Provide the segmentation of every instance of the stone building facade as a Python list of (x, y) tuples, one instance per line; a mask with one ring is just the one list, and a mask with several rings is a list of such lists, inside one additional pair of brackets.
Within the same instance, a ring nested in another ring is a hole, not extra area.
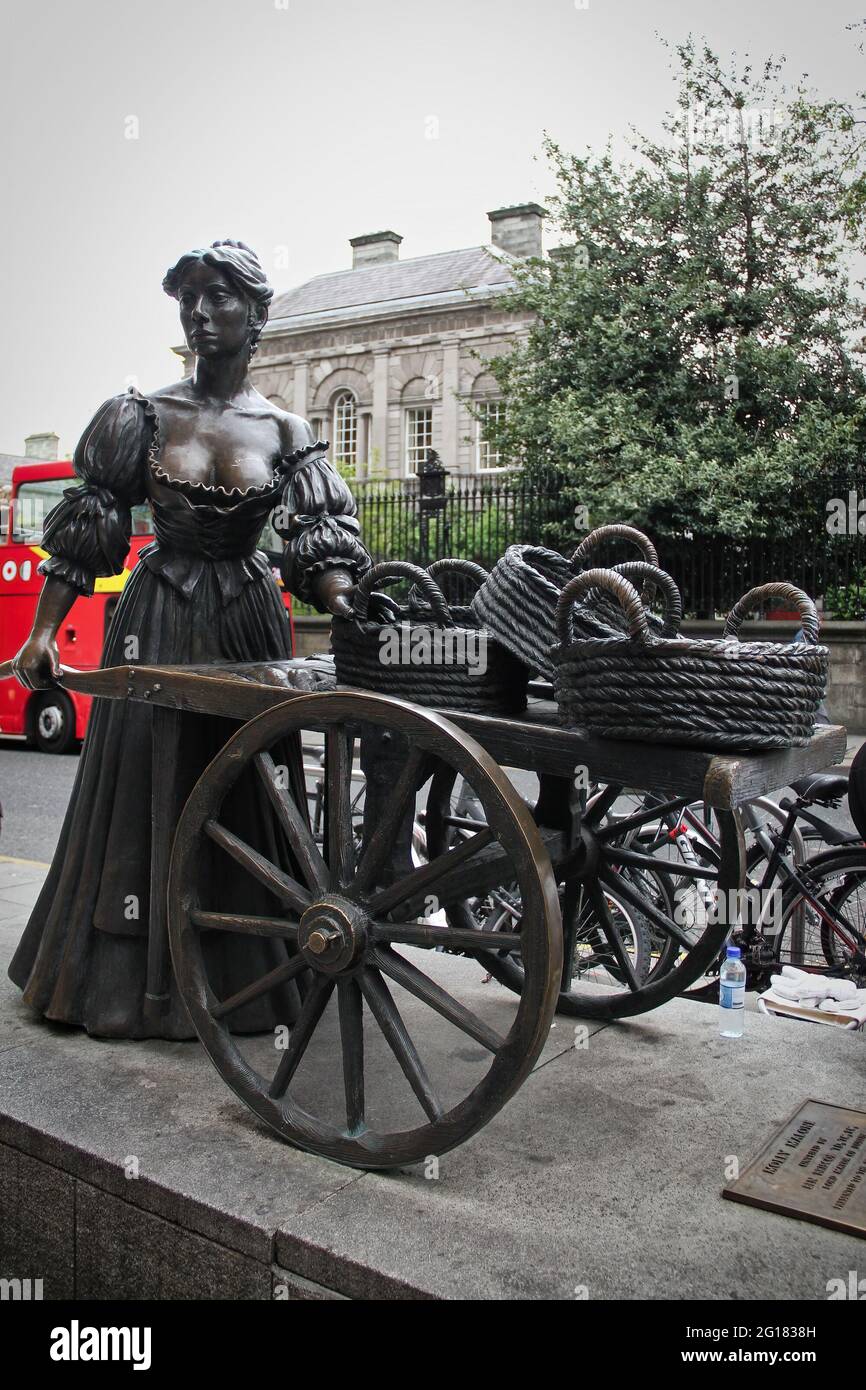
[(483, 420), (503, 409), (497, 385), (485, 363), (506, 351), (527, 331), (528, 318), (505, 307), (500, 300), (513, 283), (510, 262), (516, 257), (542, 255), (542, 208), (533, 203), (490, 212), (491, 244), (404, 260), (399, 257), (400, 236), (390, 230), (352, 239), (353, 268), (319, 276), (276, 297), (250, 373), (258, 389), (273, 402), (310, 420), (318, 437), (331, 441), (333, 458), (353, 467), (356, 479), (410, 477), (430, 446), (437, 450), (448, 470), (462, 474), (489, 473), (503, 465), (484, 437)]

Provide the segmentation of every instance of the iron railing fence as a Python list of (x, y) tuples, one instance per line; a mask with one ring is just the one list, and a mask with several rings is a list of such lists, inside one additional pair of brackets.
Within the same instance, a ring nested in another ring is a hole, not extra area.
[[(686, 533), (679, 536), (654, 536), (661, 562), (680, 587), (687, 616), (709, 618), (725, 613), (745, 591), (770, 579), (788, 579), (816, 598), (838, 589), (849, 590), (845, 616), (854, 616), (861, 599), (866, 613), (866, 471), (862, 475), (820, 476), (807, 492), (792, 498), (773, 535), (742, 538)], [(441, 498), (423, 503), (416, 480), (353, 483), (364, 540), (376, 561), (401, 557), (423, 566), (446, 554), (471, 559), (489, 569), (511, 543), (542, 544), (569, 554), (585, 532), (576, 528), (573, 508), (556, 492), (523, 483), (513, 474), (498, 474), (491, 477), (451, 478)], [(597, 563), (606, 564), (625, 558), (622, 546), (599, 550)], [(857, 509), (863, 498), (863, 516)]]

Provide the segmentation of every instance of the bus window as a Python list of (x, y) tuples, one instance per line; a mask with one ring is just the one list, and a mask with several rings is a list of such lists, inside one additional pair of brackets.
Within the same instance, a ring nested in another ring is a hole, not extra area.
[(16, 497), (13, 503), (13, 527), (12, 538), (14, 542), (34, 544), (41, 541), (45, 521), (52, 509), (62, 501), (64, 490), (70, 486), (70, 479), (55, 479), (35, 480), (23, 483), (18, 488)]
[(153, 535), (153, 519), (149, 502), (134, 506), (131, 510), (132, 520), (132, 535)]

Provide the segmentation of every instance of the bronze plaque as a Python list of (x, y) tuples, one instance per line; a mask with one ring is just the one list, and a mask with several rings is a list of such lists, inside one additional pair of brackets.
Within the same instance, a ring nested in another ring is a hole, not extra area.
[(722, 1190), (723, 1197), (793, 1216), (858, 1236), (866, 1238), (866, 1112), (809, 1099), (790, 1117), (736, 1180)]

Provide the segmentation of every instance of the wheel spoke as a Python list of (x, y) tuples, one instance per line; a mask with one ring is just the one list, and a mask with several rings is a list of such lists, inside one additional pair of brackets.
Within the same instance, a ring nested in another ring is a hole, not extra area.
[(356, 979), (349, 977), (338, 981), (338, 1000), (347, 1125), (349, 1133), (357, 1133), (365, 1127), (364, 1046), (363, 1029), (363, 997)]
[(428, 863), (416, 869), (393, 884), (375, 894), (370, 903), (372, 912), (377, 915), (383, 915), (408, 899), (424, 894), (448, 873), (494, 842), (493, 832), (488, 828), (484, 828), (459, 845), (444, 852)]
[(352, 740), (340, 726), (327, 729), (325, 737), (325, 799), (327, 856), (331, 888), (338, 890), (348, 885), (354, 871), (354, 840), (352, 823), (351, 794)]
[(596, 883), (589, 889), (590, 897), (601, 931), (606, 938), (623, 973), (630, 990), (635, 991), (640, 988), (640, 983), (628, 952), (613, 919), (602, 887)]
[(565, 885), (562, 912), (563, 938), (563, 958), (560, 988), (561, 993), (569, 993), (574, 967), (574, 956), (578, 927), (581, 917), (581, 909), (585, 903), (580, 885), (574, 880), (568, 880)]
[(468, 928), (453, 928), (425, 922), (405, 922), (401, 923), (373, 922), (370, 933), (376, 943), (389, 943), (411, 945), (430, 948), (442, 947), (447, 950), (467, 951), (474, 953), (481, 951), (515, 951), (521, 948), (521, 938), (519, 934)]
[(301, 916), (311, 900), (308, 892), (299, 883), (245, 842), (214, 819), (209, 819), (204, 826), (206, 834), (279, 899)]
[(326, 1007), (335, 983), (333, 978), (317, 974), (290, 1034), (289, 1047), (285, 1050), (267, 1094), (274, 1099), (283, 1096), (303, 1056)]
[(610, 821), (606, 826), (597, 831), (597, 838), (603, 842), (619, 837), (664, 816), (668, 812), (681, 809), (686, 803), (686, 798), (678, 798), (667, 802), (659, 803), (648, 807), (644, 807), (639, 811), (623, 819)]
[(211, 1012), (213, 1017), (219, 1019), (275, 988), (291, 980), (307, 966), (303, 956), (299, 954), (218, 1004)]
[(610, 810), (623, 791), (623, 787), (615, 784), (608, 784), (603, 791), (599, 793), (587, 807), (584, 818), (586, 825), (597, 826)]
[(455, 999), (413, 964), (386, 946), (374, 952), (374, 962), (382, 972), (494, 1054), (503, 1046), (505, 1039)]
[(394, 846), (398, 830), (405, 813), (407, 802), (414, 796), (421, 767), (426, 755), (422, 750), (412, 749), (409, 754), (395, 785), (384, 814), (363, 849), (357, 868), (354, 886), (357, 891), (364, 892), (376, 882)]
[(314, 891), (325, 888), (328, 883), (328, 870), (310, 831), (305, 810), (301, 811), (289, 789), (279, 786), (277, 770), (270, 753), (265, 751), (255, 755), (255, 766), (308, 887)]
[(360, 974), (359, 982), (365, 998), (387, 1042), (394, 1054), (412, 1089), (430, 1120), (435, 1122), (442, 1118), (444, 1110), (385, 982), (377, 969), (365, 968)]
[(297, 940), (299, 923), (276, 917), (226, 914), (203, 911), (197, 909), (190, 912), (190, 920), (202, 930), (216, 930), (262, 937), (277, 937), (292, 941)]
[[(865, 944), (863, 938), (854, 926), (850, 924), (839, 910), (833, 900), (835, 893), (821, 895), (816, 885), (795, 873), (791, 876), (800, 891), (802, 901), (811, 908), (824, 922), (829, 927), (842, 937), (844, 944), (851, 950), (862, 949)], [(846, 933), (851, 933), (851, 937), (846, 937)]]
[(634, 887), (630, 880), (623, 875), (602, 871), (599, 878), (616, 894), (623, 898), (666, 935), (676, 940), (684, 950), (689, 951), (695, 943), (688, 936), (685, 931), (681, 928)]
[(714, 868), (707, 868), (623, 848), (616, 845), (603, 847), (602, 855), (609, 863), (636, 867), (684, 878), (718, 880), (718, 871)]

